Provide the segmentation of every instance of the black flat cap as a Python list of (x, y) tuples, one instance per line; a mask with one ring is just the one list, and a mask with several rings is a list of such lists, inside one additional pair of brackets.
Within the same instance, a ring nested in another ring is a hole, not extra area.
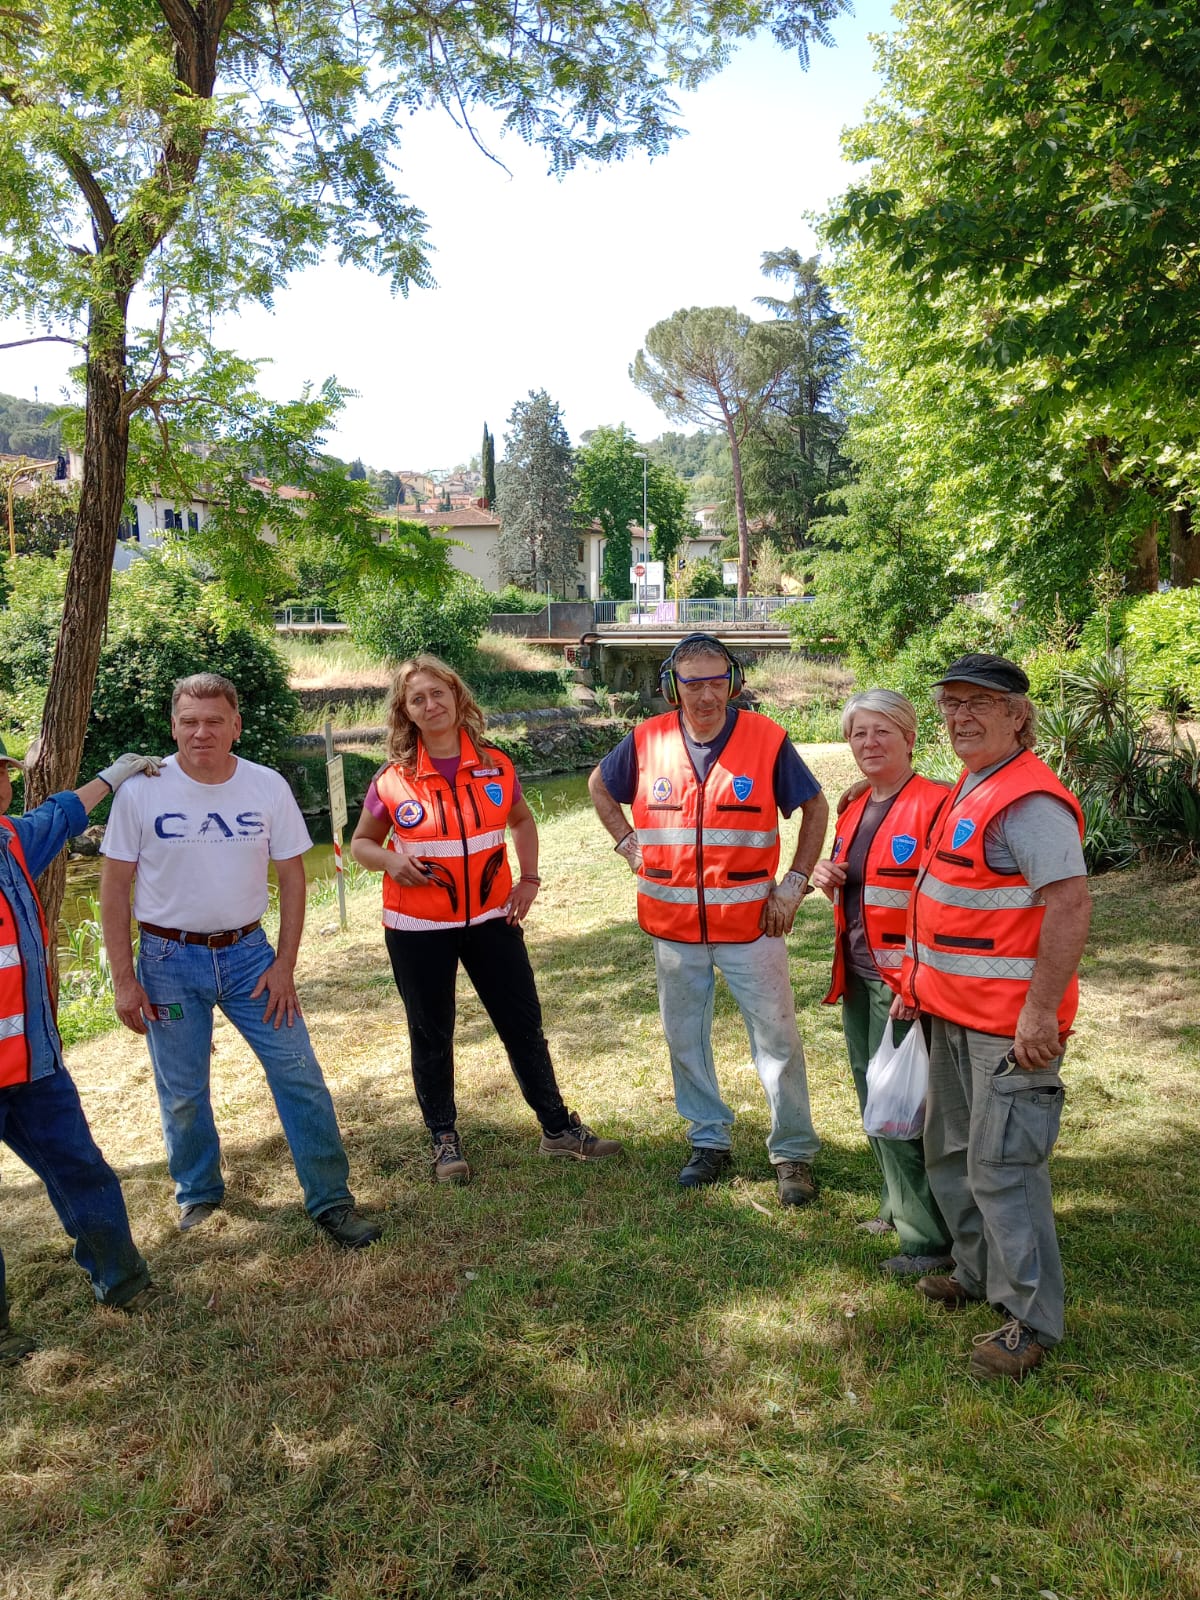
[(1005, 658), (985, 653), (973, 653), (961, 657), (949, 665), (942, 677), (935, 682), (934, 688), (953, 682), (966, 682), (1003, 692), (1026, 694), (1029, 688), (1029, 678), (1017, 664)]

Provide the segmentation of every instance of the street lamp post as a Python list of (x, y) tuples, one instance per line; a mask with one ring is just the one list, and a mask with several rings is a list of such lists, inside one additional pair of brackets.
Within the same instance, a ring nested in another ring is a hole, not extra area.
[(646, 589), (648, 573), (648, 505), (647, 501), (648, 489), (648, 463), (649, 457), (647, 452), (634, 452), (634, 458), (643, 461), (643, 518), (642, 522), (643, 540), (643, 555), (642, 600), (641, 611), (645, 610)]

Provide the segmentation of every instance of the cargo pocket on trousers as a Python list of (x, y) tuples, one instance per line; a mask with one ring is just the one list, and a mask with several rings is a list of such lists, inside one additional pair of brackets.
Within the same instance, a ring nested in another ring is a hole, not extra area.
[(991, 1082), (978, 1154), (979, 1161), (995, 1165), (1039, 1165), (1049, 1157), (1058, 1135), (1065, 1091), (1058, 1085), (1026, 1086), (1014, 1075)]

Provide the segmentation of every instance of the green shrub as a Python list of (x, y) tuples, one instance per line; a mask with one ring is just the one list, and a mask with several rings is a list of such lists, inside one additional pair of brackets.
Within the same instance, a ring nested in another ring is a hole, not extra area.
[(57, 557), (25, 556), (7, 560), (6, 573), (9, 592), (6, 606), (0, 610), (0, 688), (11, 693), (45, 686), (48, 681), (61, 619), (68, 558), (65, 553)]
[(244, 728), (236, 752), (251, 760), (276, 767), (294, 732), (299, 704), (288, 686), (286, 669), (271, 634), (242, 620), (219, 585), (203, 585), (177, 562), (148, 557), (114, 578), (107, 634), (98, 671), (84, 759), (85, 770), (93, 770), (129, 748), (166, 752), (172, 748), (168, 718), (173, 681), (200, 671), (218, 672), (230, 678), (238, 689)]
[(1200, 587), (1137, 597), (1124, 611), (1123, 645), (1130, 662), (1131, 683), (1163, 709), (1200, 709)]
[(682, 598), (719, 598), (725, 594), (721, 565), (710, 558), (700, 558), (686, 564), (679, 576), (678, 591)]
[(979, 605), (961, 602), (931, 629), (914, 634), (906, 645), (889, 660), (853, 659), (857, 680), (864, 687), (886, 687), (907, 695), (917, 709), (921, 728), (927, 735), (941, 724), (932, 699), (932, 686), (953, 660), (972, 651), (1007, 655), (1011, 649), (1011, 622), (1008, 618), (1000, 619)]
[(534, 591), (523, 589), (515, 584), (508, 584), (497, 594), (491, 596), (491, 609), (493, 613), (524, 614), (540, 612), (547, 604), (546, 597)]
[(430, 597), (383, 577), (365, 577), (341, 608), (355, 645), (381, 659), (398, 662), (425, 651), (436, 654), (463, 672), (469, 668), (476, 646), (490, 618), (493, 598), (477, 579), (456, 572), (438, 593)]

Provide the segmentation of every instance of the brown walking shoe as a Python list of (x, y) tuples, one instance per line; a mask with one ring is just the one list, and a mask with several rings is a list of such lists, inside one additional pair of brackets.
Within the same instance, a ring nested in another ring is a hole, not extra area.
[(539, 1146), (539, 1153), (548, 1156), (562, 1156), (584, 1161), (594, 1161), (622, 1153), (623, 1147), (620, 1142), (600, 1137), (584, 1124), (577, 1112), (571, 1112), (567, 1127), (560, 1133), (553, 1136), (543, 1133)]
[(459, 1136), (456, 1131), (443, 1132), (433, 1142), (433, 1173), (438, 1184), (465, 1185), (470, 1180), (470, 1168), (463, 1154)]
[(969, 1371), (974, 1376), (987, 1379), (1008, 1377), (1020, 1382), (1044, 1360), (1046, 1350), (1040, 1343), (1034, 1330), (1012, 1317), (1000, 1328), (976, 1337), (973, 1342), (975, 1347), (969, 1362)]
[(970, 1294), (957, 1279), (948, 1275), (926, 1275), (918, 1279), (917, 1288), (925, 1297), (951, 1310), (957, 1310), (969, 1304), (981, 1302), (984, 1296)]
[(779, 1202), (786, 1206), (799, 1206), (807, 1204), (817, 1197), (817, 1186), (810, 1163), (803, 1161), (783, 1161), (773, 1164), (776, 1176)]

